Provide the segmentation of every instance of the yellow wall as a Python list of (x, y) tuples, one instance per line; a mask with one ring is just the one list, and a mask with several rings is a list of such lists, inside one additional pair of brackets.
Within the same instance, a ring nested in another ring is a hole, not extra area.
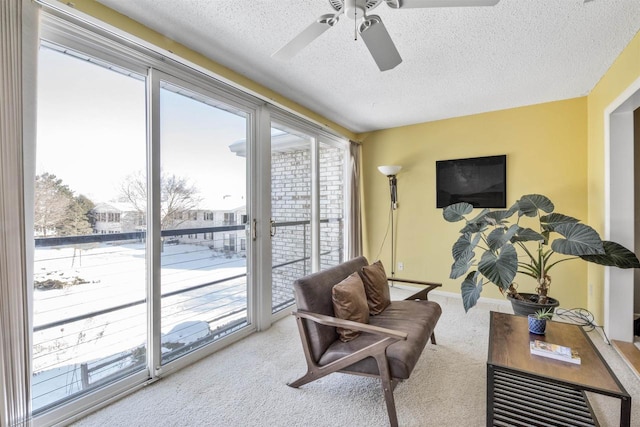
[[(604, 152), (605, 148), (604, 123), (604, 110), (629, 87), (636, 79), (640, 78), (640, 33), (638, 33), (617, 59), (588, 96), (588, 193), (589, 223), (600, 232), (604, 232)], [(604, 269), (594, 265), (589, 265), (589, 282), (593, 284), (594, 290), (593, 297), (589, 299), (588, 309), (593, 312), (598, 322), (602, 323), (604, 310)]]
[(306, 117), (330, 128), (350, 139), (355, 139), (355, 134), (349, 130), (328, 120), (321, 115), (306, 108), (253, 81), (244, 76), (229, 69), (178, 43), (107, 7), (93, 0), (73, 0), (73, 2), (60, 1), (65, 4), (73, 3), (74, 8), (93, 17), (161, 48), (171, 52), (193, 63), (211, 71), (217, 75), (244, 88), (270, 100), (277, 104), (297, 112)]
[[(586, 220), (587, 214), (587, 98), (583, 97), (567, 100), (378, 131), (363, 136), (363, 167), (367, 242), (365, 250), (369, 260), (375, 259), (380, 250), (388, 220), (389, 195), (387, 178), (378, 172), (376, 166), (386, 164), (398, 164), (404, 167), (398, 175), (399, 208), (397, 212), (397, 261), (404, 263), (404, 271), (397, 271), (395, 276), (443, 282), (443, 290), (458, 293), (461, 280), (450, 280), (451, 246), (456, 239), (461, 225), (446, 223), (442, 217), (442, 209), (435, 209), (435, 160), (507, 154), (507, 193), (509, 206), (523, 194), (540, 193), (548, 196), (555, 204), (558, 212)], [(570, 261), (556, 268), (552, 275), (551, 296), (558, 298), (563, 307), (585, 307), (587, 302), (586, 291), (587, 266), (583, 261)], [(390, 271), (390, 236), (379, 257)], [(488, 285), (483, 292), (484, 297), (502, 298), (495, 285)], [(534, 287), (532, 280), (519, 278), (520, 291), (532, 292)]]

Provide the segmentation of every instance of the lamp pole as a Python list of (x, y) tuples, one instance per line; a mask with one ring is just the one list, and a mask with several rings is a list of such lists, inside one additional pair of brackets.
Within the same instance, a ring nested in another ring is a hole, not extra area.
[(388, 177), (389, 182), (391, 202), (390, 205), (391, 210), (390, 214), (391, 228), (391, 277), (395, 278), (395, 258), (394, 213), (393, 211), (397, 209), (398, 205), (397, 200), (397, 182), (396, 175), (402, 168), (402, 166), (394, 165), (386, 165), (382, 166), (378, 166), (378, 170), (383, 174)]
[(397, 182), (396, 175), (389, 175), (389, 180), (391, 203), (391, 262), (391, 277), (394, 278), (395, 276), (395, 253), (394, 220), (394, 212), (397, 208)]

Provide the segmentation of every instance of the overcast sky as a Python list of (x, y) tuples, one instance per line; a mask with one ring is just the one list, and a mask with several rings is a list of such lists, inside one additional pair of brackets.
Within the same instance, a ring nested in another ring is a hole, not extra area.
[[(48, 172), (55, 174), (77, 194), (84, 194), (96, 203), (117, 199), (120, 183), (130, 174), (146, 168), (145, 82), (50, 49), (42, 48), (40, 54), (38, 88), (38, 133), (36, 161), (36, 173)], [(246, 137), (246, 123), (245, 118), (164, 89), (161, 92), (161, 159), (164, 172), (188, 178), (199, 190), (204, 200), (203, 209), (224, 209), (243, 205), (246, 186), (246, 159), (235, 155), (228, 148), (232, 143)], [(230, 201), (240, 205), (229, 206)]]

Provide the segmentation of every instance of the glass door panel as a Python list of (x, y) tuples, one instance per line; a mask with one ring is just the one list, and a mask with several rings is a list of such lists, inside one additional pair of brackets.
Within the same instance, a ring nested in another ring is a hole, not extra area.
[(273, 123), (271, 133), (271, 175), (272, 249), (272, 313), (275, 313), (293, 304), (294, 300), (292, 284), (296, 279), (311, 272), (312, 264), (311, 205), (312, 137), (288, 128), (286, 126)]
[(345, 197), (344, 193), (345, 173), (345, 148), (322, 142), (319, 145), (319, 159), (320, 233), (320, 271), (344, 261), (344, 243), (345, 239), (344, 232), (344, 213)]
[(136, 207), (122, 201), (122, 190), (131, 184), (130, 177), (135, 176), (146, 182), (146, 90), (144, 77), (80, 54), (43, 44), (39, 53), (38, 76), (38, 116), (34, 219), (35, 250), (34, 255), (32, 390), (34, 415), (146, 368), (147, 336), (145, 227), (137, 222), (138, 209), (145, 209), (144, 203)]
[(164, 364), (243, 327), (248, 324), (247, 259), (247, 237), (244, 226), (247, 221), (246, 190), (247, 167), (246, 162), (247, 114), (193, 90), (166, 81), (161, 83), (160, 97), (161, 167), (161, 349)]

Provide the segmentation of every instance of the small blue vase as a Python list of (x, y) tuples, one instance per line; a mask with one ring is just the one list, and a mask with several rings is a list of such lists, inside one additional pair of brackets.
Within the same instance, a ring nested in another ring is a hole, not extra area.
[(540, 335), (544, 335), (546, 327), (546, 319), (539, 319), (534, 316), (536, 315), (528, 315), (528, 327), (530, 332), (534, 334)]

